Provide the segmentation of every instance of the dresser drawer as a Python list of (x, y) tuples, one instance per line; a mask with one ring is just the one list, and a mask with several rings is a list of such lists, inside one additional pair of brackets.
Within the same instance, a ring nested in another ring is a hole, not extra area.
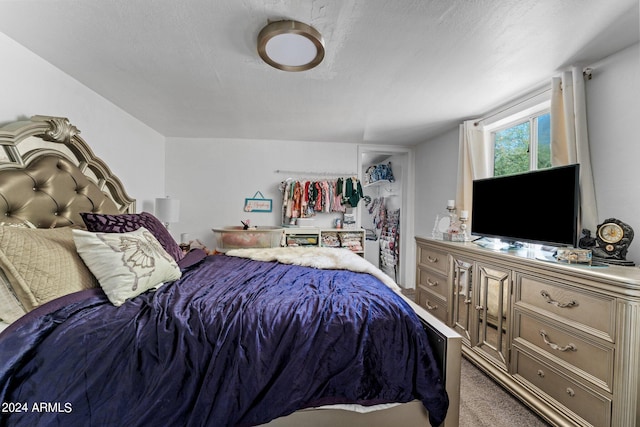
[(577, 323), (576, 327), (582, 327), (587, 331), (601, 335), (613, 343), (615, 335), (615, 319), (616, 307), (614, 298), (596, 294), (571, 286), (519, 273), (516, 280), (516, 304), (537, 308), (561, 317), (569, 321)]
[(446, 301), (436, 294), (425, 290), (418, 287), (416, 290), (416, 303), (443, 322), (447, 323), (447, 306)]
[(585, 379), (609, 392), (612, 390), (614, 363), (614, 349), (607, 345), (600, 345), (592, 340), (572, 334), (561, 328), (557, 327), (552, 323), (516, 311), (515, 324), (515, 339), (521, 339), (537, 347), (540, 351), (548, 353), (572, 365), (583, 373)]
[(448, 258), (446, 253), (428, 248), (418, 246), (418, 264), (431, 269), (441, 274), (446, 276), (448, 272)]
[(603, 427), (610, 426), (611, 420), (611, 399), (605, 395), (596, 392), (554, 369), (549, 365), (516, 349), (514, 354), (515, 374), (518, 379), (526, 383), (530, 383), (567, 408), (590, 425), (597, 427)]
[(436, 293), (446, 300), (447, 300), (448, 289), (447, 284), (447, 277), (441, 274), (436, 273), (428, 269), (423, 268), (419, 267), (418, 272), (417, 283), (418, 287), (431, 292)]

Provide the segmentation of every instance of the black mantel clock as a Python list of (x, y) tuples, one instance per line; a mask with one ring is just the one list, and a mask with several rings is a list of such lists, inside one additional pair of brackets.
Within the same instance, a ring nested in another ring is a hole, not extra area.
[(634, 236), (633, 229), (627, 224), (615, 218), (610, 218), (605, 220), (597, 226), (595, 240), (595, 244), (592, 248), (593, 260), (615, 265), (633, 266), (636, 263), (626, 260), (627, 251)]

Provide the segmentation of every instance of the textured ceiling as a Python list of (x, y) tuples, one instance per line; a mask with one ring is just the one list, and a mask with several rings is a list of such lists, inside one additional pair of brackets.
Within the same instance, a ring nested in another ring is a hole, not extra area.
[[(319, 0), (315, 1), (271, 0), (0, 0), (1, 31), (165, 136), (243, 138), (405, 144), (416, 144), (449, 129), (464, 119), (480, 115), (544, 83), (559, 70), (573, 64), (584, 65), (637, 42), (640, 37), (638, 0)], [(324, 35), (327, 56), (319, 66), (307, 72), (291, 73), (275, 69), (262, 62), (256, 53), (256, 36), (268, 20), (295, 19), (312, 25)]]

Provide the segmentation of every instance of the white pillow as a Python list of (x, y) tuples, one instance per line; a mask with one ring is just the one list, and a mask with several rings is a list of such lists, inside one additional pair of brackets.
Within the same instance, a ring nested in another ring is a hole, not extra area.
[(110, 301), (116, 306), (120, 306), (128, 299), (136, 296), (150, 289), (159, 287), (166, 282), (178, 280), (181, 276), (181, 271), (173, 257), (166, 252), (152, 233), (142, 226), (135, 231), (122, 233), (111, 233), (91, 232), (74, 229), (73, 236), (79, 255), (96, 278)]

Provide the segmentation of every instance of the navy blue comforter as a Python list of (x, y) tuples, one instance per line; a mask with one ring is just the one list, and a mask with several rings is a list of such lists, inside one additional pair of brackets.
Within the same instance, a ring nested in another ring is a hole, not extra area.
[(0, 426), (60, 425), (131, 426), (246, 426), (260, 424), (302, 408), (338, 403), (358, 403), (364, 405), (420, 399), (429, 411), (432, 424), (437, 426), (445, 417), (448, 401), (434, 357), (417, 316), (399, 296), (370, 275), (340, 270), (326, 270), (222, 256), (210, 256), (184, 272), (182, 279), (132, 299), (120, 307), (113, 307), (99, 289), (85, 291), (50, 302), (25, 316), (0, 335)]

